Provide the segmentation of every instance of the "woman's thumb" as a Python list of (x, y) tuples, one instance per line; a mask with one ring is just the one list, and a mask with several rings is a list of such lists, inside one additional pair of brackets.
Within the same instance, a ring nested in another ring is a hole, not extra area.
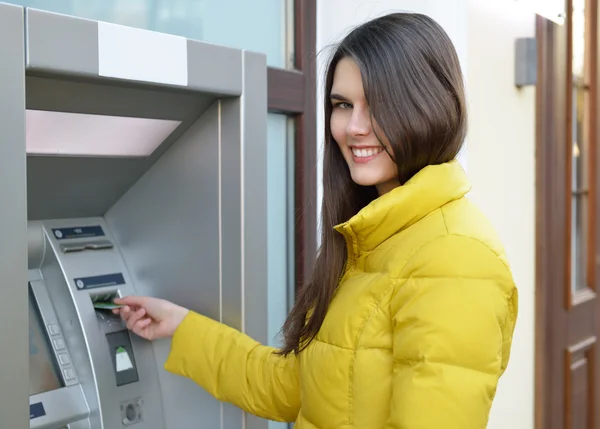
[(126, 305), (132, 307), (144, 307), (144, 305), (146, 301), (146, 297), (136, 296), (128, 296), (126, 297), (114, 299), (114, 303), (120, 305)]

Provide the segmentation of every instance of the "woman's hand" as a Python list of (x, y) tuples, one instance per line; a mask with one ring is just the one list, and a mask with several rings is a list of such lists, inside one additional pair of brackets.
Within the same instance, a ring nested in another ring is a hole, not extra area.
[(189, 310), (162, 299), (138, 296), (131, 296), (114, 300), (114, 304), (124, 305), (124, 307), (112, 310), (114, 314), (120, 314), (122, 318), (127, 324), (127, 328), (139, 336), (151, 341), (157, 339), (171, 337), (189, 312)]

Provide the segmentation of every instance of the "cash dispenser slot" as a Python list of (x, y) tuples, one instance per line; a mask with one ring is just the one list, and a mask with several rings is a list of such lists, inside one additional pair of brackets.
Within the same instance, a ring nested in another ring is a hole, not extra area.
[(93, 305), (96, 310), (111, 310), (119, 306), (114, 304), (114, 300), (122, 297), (121, 293), (119, 289), (112, 289), (114, 290), (91, 292), (90, 291), (89, 295)]
[(108, 240), (95, 240), (93, 241), (89, 241), (81, 242), (81, 241), (64, 244), (61, 244), (61, 251), (64, 253), (81, 252), (89, 250), (94, 251), (112, 249), (114, 246), (112, 242)]
[(105, 333), (114, 331), (124, 329), (125, 325), (120, 316), (113, 313), (112, 309), (118, 307), (112, 302), (117, 298), (121, 297), (121, 293), (117, 288), (112, 290), (107, 290), (96, 292), (90, 292), (89, 294), (91, 302), (96, 314), (96, 317), (100, 331)]

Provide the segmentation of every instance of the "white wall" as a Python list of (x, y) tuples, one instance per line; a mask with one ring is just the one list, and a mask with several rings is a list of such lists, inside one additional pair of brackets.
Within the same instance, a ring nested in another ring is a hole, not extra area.
[[(514, 44), (517, 37), (534, 37), (534, 16), (511, 0), (388, 0), (384, 1), (362, 0), (319, 0), (317, 14), (317, 52), (341, 39), (351, 27), (377, 16), (394, 11), (411, 11), (425, 13), (438, 21), (450, 35), (456, 47), (465, 75), (470, 116), (469, 136), (462, 162), (466, 166), (473, 185), (470, 196), (488, 216), (497, 229), (506, 248), (520, 292), (520, 312), (510, 365), (501, 381), (487, 429), (534, 429), (534, 357), (535, 187), (535, 89), (516, 90), (514, 86)], [(318, 61), (318, 134), (319, 172), (318, 202), (322, 196), (321, 181), (322, 157), (322, 93), (324, 69), (329, 52), (322, 52)]]
[(468, 154), (469, 160), (469, 175), (474, 186), (470, 196), (485, 212), (497, 229), (504, 243), (520, 292), (520, 310), (509, 367), (499, 386), (488, 429), (533, 429), (534, 425), (535, 281), (535, 87), (518, 90), (514, 87), (514, 44), (517, 37), (535, 37), (535, 16), (511, 0), (482, 1), (469, 0), (469, 40), (468, 55), (470, 60), (467, 74), (470, 121)]

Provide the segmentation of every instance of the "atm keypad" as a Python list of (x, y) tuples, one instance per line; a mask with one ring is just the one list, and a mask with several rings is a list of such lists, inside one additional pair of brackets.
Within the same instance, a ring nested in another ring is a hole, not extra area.
[(75, 373), (73, 369), (71, 368), (69, 368), (64, 370), (63, 369), (63, 373), (66, 381), (69, 381), (75, 379)]
[(60, 334), (60, 329), (59, 325), (55, 324), (49, 324), (48, 326), (48, 330), (51, 336), (55, 336)]

